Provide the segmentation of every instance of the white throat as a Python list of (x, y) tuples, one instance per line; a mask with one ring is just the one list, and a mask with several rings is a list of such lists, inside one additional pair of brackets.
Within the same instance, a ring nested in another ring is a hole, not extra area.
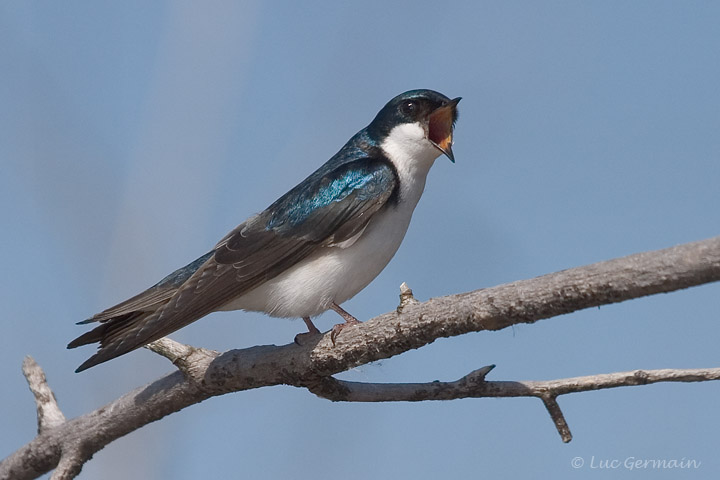
[(400, 178), (400, 200), (410, 202), (413, 208), (422, 194), (427, 175), (435, 160), (442, 153), (427, 139), (425, 131), (419, 122), (399, 125), (393, 128), (380, 146), (387, 157), (394, 164)]

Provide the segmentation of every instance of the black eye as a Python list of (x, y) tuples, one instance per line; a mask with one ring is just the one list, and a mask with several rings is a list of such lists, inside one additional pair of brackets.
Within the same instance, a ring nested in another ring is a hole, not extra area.
[(408, 100), (408, 101), (403, 102), (400, 106), (400, 111), (403, 115), (411, 117), (416, 113), (417, 109), (417, 104), (413, 101)]

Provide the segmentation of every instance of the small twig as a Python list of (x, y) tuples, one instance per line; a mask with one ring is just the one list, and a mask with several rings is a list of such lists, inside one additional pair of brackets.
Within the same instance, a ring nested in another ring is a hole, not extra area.
[(556, 399), (556, 396), (552, 395), (542, 395), (540, 397), (552, 419), (561, 438), (564, 443), (569, 443), (572, 439), (572, 434)]
[(38, 434), (46, 430), (52, 428), (65, 422), (66, 420), (57, 403), (56, 397), (48, 385), (45, 373), (32, 357), (26, 356), (22, 365), (22, 371), (35, 398), (37, 412)]
[(80, 472), (84, 463), (88, 460), (80, 457), (80, 456), (63, 453), (58, 464), (50, 478), (50, 480), (70, 480), (75, 478)]
[(397, 308), (397, 313), (402, 313), (403, 310), (407, 305), (419, 303), (414, 297), (412, 290), (407, 284), (408, 283), (403, 282), (400, 287), (400, 302)]
[[(144, 346), (148, 349), (168, 359), (187, 377), (198, 381), (202, 379), (199, 377), (198, 364), (205, 365), (209, 362), (221, 354), (216, 351), (199, 347), (195, 347), (175, 341), (167, 337), (164, 337)], [(204, 362), (199, 362), (201, 356)]]
[(145, 348), (146, 348), (170, 360), (174, 364), (181, 361), (185, 358), (189, 357), (193, 352), (195, 348), (191, 346), (177, 342), (167, 337), (164, 337), (146, 345)]

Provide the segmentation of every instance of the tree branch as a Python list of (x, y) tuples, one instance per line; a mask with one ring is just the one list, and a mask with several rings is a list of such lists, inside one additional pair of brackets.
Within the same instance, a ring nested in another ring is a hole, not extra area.
[(720, 368), (641, 370), (569, 378), (545, 381), (486, 381), (486, 376), (495, 366), (491, 365), (476, 370), (453, 382), (405, 383), (375, 383), (355, 382), (339, 380), (332, 377), (324, 377), (315, 384), (307, 386), (308, 390), (320, 397), (335, 401), (358, 402), (382, 402), (444, 400), (467, 398), (508, 397), (536, 397), (543, 401), (565, 444), (573, 438), (556, 399), (559, 395), (627, 386), (645, 385), (663, 382), (698, 382), (720, 380)]
[(54, 394), (48, 385), (45, 373), (32, 357), (26, 356), (22, 365), (22, 370), (29, 387), (35, 398), (37, 410), (38, 433), (62, 424), (66, 420), (58, 405)]
[[(330, 375), (423, 346), (439, 338), (459, 335), (473, 331), (498, 330), (514, 324), (528, 323), (582, 309), (680, 289), (720, 280), (720, 236), (710, 239), (652, 252), (643, 253), (476, 291), (415, 303), (406, 298), (400, 312), (390, 312), (343, 331), (333, 346), (328, 333), (304, 345), (262, 346), (220, 353), (184, 346), (177, 348), (162, 340), (151, 347), (169, 358), (181, 369), (119, 398), (107, 405), (87, 414), (41, 430), (36, 438), (0, 463), (0, 479), (32, 479), (58, 466), (59, 478), (72, 478), (93, 454), (115, 439), (167, 415), (216, 395), (266, 386), (285, 384), (316, 390)], [(596, 377), (594, 387), (582, 389), (575, 383), (545, 383), (546, 393), (541, 396), (559, 430), (564, 423), (555, 399), (556, 395), (613, 386)], [(508, 396), (537, 396), (527, 394), (529, 382), (481, 382), (485, 390), (492, 392), (502, 384)], [(631, 384), (651, 383), (646, 376), (633, 374)], [(510, 392), (526, 392), (521, 395)]]

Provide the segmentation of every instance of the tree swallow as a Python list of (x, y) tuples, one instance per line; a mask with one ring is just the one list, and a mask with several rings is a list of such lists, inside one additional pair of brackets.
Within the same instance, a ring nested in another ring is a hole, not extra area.
[(427, 175), (436, 158), (444, 154), (454, 163), (452, 147), (459, 98), (451, 99), (433, 90), (412, 90), (397, 96), (385, 105), (370, 124), (355, 135), (325, 164), (259, 214), (252, 216), (229, 233), (208, 253), (172, 273), (145, 291), (78, 324), (100, 322), (99, 326), (70, 342), (68, 348), (99, 342), (99, 350), (77, 368), (79, 372), (134, 350), (181, 328), (214, 311), (233, 310), (259, 311), (274, 317), (302, 317), (310, 334), (320, 334), (310, 319), (330, 309), (340, 314), (345, 322), (332, 328), (332, 340), (345, 327), (359, 322), (339, 306), (364, 289), (387, 265), (403, 240), (414, 210), (423, 192)]

